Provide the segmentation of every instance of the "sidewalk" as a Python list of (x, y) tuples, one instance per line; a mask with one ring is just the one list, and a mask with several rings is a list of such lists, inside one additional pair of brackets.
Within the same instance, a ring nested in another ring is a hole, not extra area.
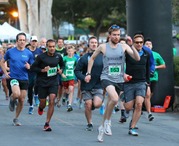
[(120, 112), (113, 114), (112, 119), (112, 128), (113, 136), (104, 136), (104, 141), (102, 144), (97, 141), (97, 129), (100, 124), (102, 120), (102, 117), (99, 113), (98, 109), (93, 112), (93, 117), (94, 131), (90, 132), (85, 130), (86, 126), (86, 121), (84, 113), (84, 108), (79, 110), (78, 106), (74, 106), (74, 110), (71, 112), (67, 112), (65, 105), (60, 108), (55, 107), (55, 111), (50, 124), (52, 128), (52, 132), (45, 132), (42, 130), (46, 117), (46, 111), (41, 117), (37, 113), (37, 107), (35, 107), (33, 116), (28, 114), (28, 104), (26, 103), (27, 99), (26, 99), (24, 108), (19, 119), (23, 126), (16, 127), (12, 125), (12, 120), (15, 113), (9, 111), (8, 106), (9, 101), (6, 101), (2, 89), (0, 89), (0, 134), (0, 146), (53, 146), (73, 146), (96, 146), (100, 145), (107, 146), (167, 146), (179, 146), (179, 113), (172, 112), (162, 113), (152, 113), (155, 117), (154, 121), (150, 122), (148, 121), (146, 112), (142, 115), (140, 120), (138, 123), (139, 131), (139, 136), (135, 137), (128, 135), (128, 128), (131, 115), (127, 122), (123, 124), (119, 123)]

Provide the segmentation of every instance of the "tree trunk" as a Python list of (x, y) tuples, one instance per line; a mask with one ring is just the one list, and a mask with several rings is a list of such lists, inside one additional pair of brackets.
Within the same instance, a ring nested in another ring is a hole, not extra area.
[(40, 37), (46, 37), (47, 39), (52, 38), (53, 38), (52, 27), (52, 16), (51, 11), (53, 0), (40, 0), (40, 28), (39, 26), (40, 30)]
[(28, 22), (29, 34), (32, 35), (36, 35), (39, 39), (39, 23), (38, 19), (39, 21), (38, 16), (38, 0), (25, 0), (27, 4), (28, 8)]
[(26, 4), (24, 0), (17, 0), (18, 11), (19, 17), (20, 26), (20, 30), (26, 33), (29, 33), (28, 29), (27, 14), (27, 9)]

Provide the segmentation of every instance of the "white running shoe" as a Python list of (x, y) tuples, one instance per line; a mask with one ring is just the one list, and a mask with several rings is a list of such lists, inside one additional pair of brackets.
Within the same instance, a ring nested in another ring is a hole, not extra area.
[(105, 120), (104, 125), (104, 133), (109, 136), (113, 135), (112, 134), (111, 127), (111, 121), (109, 120)]
[(98, 137), (97, 138), (99, 142), (103, 142), (104, 129), (102, 125), (98, 128)]

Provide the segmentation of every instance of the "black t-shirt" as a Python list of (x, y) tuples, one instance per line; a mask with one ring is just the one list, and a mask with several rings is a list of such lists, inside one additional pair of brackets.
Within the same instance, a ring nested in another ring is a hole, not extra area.
[[(37, 80), (36, 82), (37, 86), (45, 87), (54, 86), (58, 85), (58, 72), (57, 74), (58, 68), (62, 69), (64, 68), (64, 64), (62, 56), (56, 53), (55, 52), (54, 56), (49, 56), (46, 51), (44, 54), (38, 55), (34, 63), (32, 64), (31, 69), (33, 71), (37, 73)], [(45, 67), (49, 66), (50, 68), (48, 72), (41, 72), (41, 70), (45, 68)]]

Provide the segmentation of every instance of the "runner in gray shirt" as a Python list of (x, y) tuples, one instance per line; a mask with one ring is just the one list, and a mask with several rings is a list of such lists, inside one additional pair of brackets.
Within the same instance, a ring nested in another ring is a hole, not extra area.
[(125, 52), (129, 54), (130, 56), (136, 60), (140, 60), (138, 53), (134, 47), (130, 48), (127, 44), (119, 44), (120, 36), (120, 27), (116, 25), (112, 25), (108, 30), (109, 36), (109, 42), (100, 45), (95, 51), (91, 57), (88, 64), (88, 72), (87, 81), (89, 82), (91, 78), (91, 69), (93, 65), (95, 59), (101, 52), (103, 55), (103, 70), (101, 75), (101, 79), (102, 87), (107, 91), (108, 95), (108, 100), (102, 124), (98, 129), (99, 132), (98, 137), (98, 141), (101, 142), (103, 141), (103, 137), (104, 133), (107, 135), (112, 135), (111, 126), (111, 122), (110, 120), (114, 107), (117, 103), (119, 98), (119, 94), (122, 89), (123, 84), (122, 84), (126, 79), (127, 78), (124, 74), (125, 54)]

